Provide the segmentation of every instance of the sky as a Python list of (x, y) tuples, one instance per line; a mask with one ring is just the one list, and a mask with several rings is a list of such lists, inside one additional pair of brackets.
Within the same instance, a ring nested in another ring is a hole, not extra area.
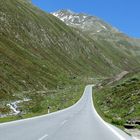
[(53, 12), (57, 11), (61, 9), (68, 9), (78, 13), (85, 13), (91, 15), (96, 16), (102, 19), (113, 26), (117, 28), (121, 31), (125, 33), (131, 37), (138, 38), (140, 38), (140, 0), (32, 0), (32, 3), (41, 9), (47, 12)]

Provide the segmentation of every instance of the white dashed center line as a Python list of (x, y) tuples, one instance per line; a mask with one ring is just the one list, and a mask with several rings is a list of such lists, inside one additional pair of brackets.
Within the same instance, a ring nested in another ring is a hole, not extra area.
[(39, 140), (43, 140), (47, 137), (49, 136), (47, 134), (38, 139)]

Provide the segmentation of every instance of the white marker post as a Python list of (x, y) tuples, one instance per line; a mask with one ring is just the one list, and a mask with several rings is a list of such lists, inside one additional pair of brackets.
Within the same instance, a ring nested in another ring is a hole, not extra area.
[(50, 112), (50, 106), (48, 106), (48, 115)]

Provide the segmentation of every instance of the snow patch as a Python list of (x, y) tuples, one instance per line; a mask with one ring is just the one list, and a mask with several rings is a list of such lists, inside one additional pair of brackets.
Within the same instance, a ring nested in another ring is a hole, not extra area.
[(69, 20), (74, 18), (73, 17), (71, 14), (69, 17)]
[(60, 15), (57, 13), (52, 13), (54, 16), (58, 17)]
[(100, 23), (99, 24), (100, 26), (106, 30), (108, 29), (103, 25)]
[(87, 16), (83, 16), (84, 19), (88, 17)]
[(102, 25), (103, 28), (106, 29), (108, 29), (106, 27)]

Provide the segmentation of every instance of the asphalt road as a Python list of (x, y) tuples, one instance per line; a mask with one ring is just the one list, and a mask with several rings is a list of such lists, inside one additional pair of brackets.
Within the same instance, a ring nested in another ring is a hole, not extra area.
[(132, 140), (132, 138), (128, 135), (119, 129), (109, 124), (102, 120), (100, 116), (97, 113), (93, 105), (92, 98), (92, 85), (88, 85), (85, 89), (84, 93), (80, 100), (74, 105), (64, 110), (59, 111), (51, 114), (33, 118), (17, 121), (1, 124), (0, 125), (0, 140)]

